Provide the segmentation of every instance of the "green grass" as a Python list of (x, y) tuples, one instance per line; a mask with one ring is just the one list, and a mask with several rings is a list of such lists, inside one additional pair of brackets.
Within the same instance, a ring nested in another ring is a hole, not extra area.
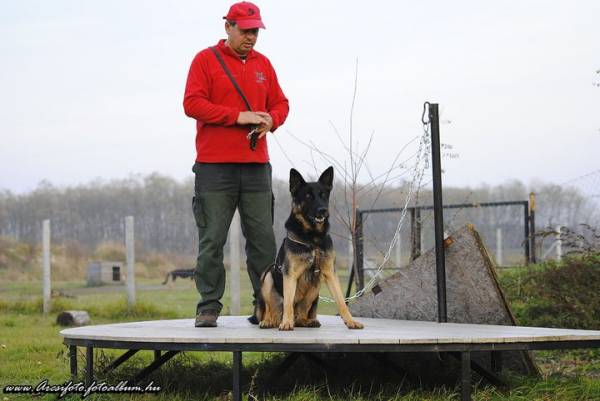
[[(192, 318), (198, 297), (195, 287), (190, 280), (178, 280), (172, 288), (159, 286), (160, 280), (138, 280), (137, 304), (132, 310), (126, 306), (125, 288), (86, 288), (84, 282), (53, 283), (53, 288), (78, 295), (74, 298), (54, 297), (52, 313), (45, 317), (41, 313), (41, 286), (39, 282), (5, 282), (0, 284), (0, 389), (9, 384), (36, 384), (46, 378), (53, 384), (61, 384), (70, 377), (67, 350), (58, 334), (62, 328), (55, 324), (56, 314), (65, 309), (80, 309), (89, 311), (93, 324), (153, 319)], [(411, 383), (366, 360), (348, 365), (342, 361), (338, 372), (331, 372), (327, 375), (316, 365), (301, 359), (273, 384), (269, 378), (278, 371), (283, 355), (272, 353), (244, 353), (243, 381), (246, 385), (244, 391), (256, 394), (259, 389), (267, 387), (272, 393), (264, 398), (270, 400), (308, 400), (313, 401), (336, 400), (460, 400), (459, 391), (454, 385)], [(575, 351), (546, 351), (534, 353), (543, 375), (540, 379), (508, 375), (504, 378), (511, 384), (509, 390), (486, 387), (481, 383), (475, 389), (474, 400), (600, 400), (600, 351), (579, 350)], [(231, 389), (231, 353), (209, 352), (187, 352), (179, 355), (153, 374), (152, 379), (165, 388), (157, 395), (99, 395), (88, 397), (93, 400), (225, 400), (231, 397), (227, 389)], [(571, 297), (579, 295), (586, 297), (596, 284), (595, 280), (586, 277), (586, 270), (570, 270), (570, 263), (565, 271), (553, 271), (563, 267), (550, 265), (533, 266), (529, 269), (506, 269), (499, 273), (501, 282), (521, 324), (527, 324), (533, 315), (528, 307), (537, 305), (538, 300), (557, 298), (568, 280), (577, 282), (577, 290), (569, 293)], [(111, 384), (133, 375), (152, 360), (152, 353), (143, 350), (105, 379)], [(251, 314), (250, 287), (246, 273), (241, 273), (242, 314)], [(117, 350), (96, 351), (95, 364), (97, 371), (122, 352)], [(319, 313), (335, 315), (336, 307), (330, 303), (320, 303)], [(577, 324), (595, 324), (598, 330), (598, 317), (590, 323), (588, 312), (578, 315)], [(0, 401), (30, 399), (27, 395), (1, 394)], [(572, 318), (567, 312), (560, 312), (557, 323)], [(556, 286), (548, 284), (546, 275), (555, 275)], [(84, 366), (83, 348), (80, 348), (79, 367)], [(230, 311), (226, 292), (224, 313)], [(540, 282), (545, 283), (543, 292), (537, 291)], [(552, 312), (538, 310), (538, 317)], [(586, 298), (589, 308), (596, 304)], [(55, 399), (55, 396), (44, 396), (39, 399)], [(325, 287), (322, 294), (330, 296)], [(67, 399), (80, 399), (78, 395)]]
[(600, 257), (592, 255), (581, 257), (571, 257), (560, 263), (552, 261), (529, 267), (504, 271), (500, 276), (501, 286), (511, 304), (512, 309), (519, 323), (531, 326), (554, 327), (563, 327), (585, 329), (600, 329), (600, 275)]
[[(62, 328), (55, 325), (53, 317), (43, 317), (39, 315), (8, 313), (0, 317), (0, 359), (0, 387), (10, 384), (36, 384), (44, 377), (54, 384), (62, 383), (70, 376), (66, 348), (61, 344), (58, 333)], [(417, 389), (418, 385), (405, 383), (402, 387), (392, 383), (379, 383), (374, 381), (372, 386), (353, 383), (353, 379), (326, 378), (319, 369), (307, 362), (299, 361), (289, 372), (280, 379), (279, 385), (267, 399), (304, 400), (443, 400), (447, 401), (459, 399), (457, 389), (453, 387), (441, 387), (424, 390)], [(227, 399), (227, 390), (231, 384), (231, 353), (194, 352), (179, 355), (155, 374), (152, 378), (166, 388), (160, 394), (131, 396), (114, 395), (89, 398), (113, 400), (127, 399), (142, 400), (216, 400)], [(508, 391), (480, 386), (476, 388), (474, 400), (600, 400), (600, 379), (585, 376), (585, 367), (580, 366), (577, 370), (565, 375), (555, 373), (542, 379), (508, 377), (512, 388)], [(244, 368), (242, 377), (245, 383), (254, 383), (251, 391), (256, 392), (276, 370), (281, 358), (280, 354), (244, 353)], [(151, 361), (152, 352), (145, 351), (139, 353), (121, 368), (106, 379), (110, 384), (133, 374)], [(121, 351), (105, 350), (96, 354), (95, 362), (97, 370)], [(355, 377), (365, 376), (362, 365), (349, 368), (350, 372), (355, 371)], [(304, 376), (308, 370), (312, 370), (312, 376), (295, 384), (291, 378)], [(10, 400), (30, 399), (26, 396), (2, 395)], [(79, 366), (83, 365), (83, 349), (80, 349)], [(562, 355), (571, 360), (578, 355)], [(104, 323), (110, 320), (99, 319), (96, 323)], [(39, 399), (52, 399), (47, 395)]]

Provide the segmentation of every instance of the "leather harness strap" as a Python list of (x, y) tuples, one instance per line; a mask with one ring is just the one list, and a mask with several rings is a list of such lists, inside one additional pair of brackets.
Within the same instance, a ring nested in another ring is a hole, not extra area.
[(320, 262), (321, 256), (323, 252), (318, 246), (300, 240), (294, 237), (292, 233), (288, 232), (287, 235), (287, 239), (293, 242), (304, 246), (308, 248), (312, 251), (313, 257), (313, 266), (312, 264), (314, 274), (318, 274), (320, 271)]

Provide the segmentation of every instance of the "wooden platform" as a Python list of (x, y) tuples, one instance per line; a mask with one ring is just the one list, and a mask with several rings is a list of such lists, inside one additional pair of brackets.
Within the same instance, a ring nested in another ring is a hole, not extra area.
[(63, 330), (59, 333), (70, 350), (71, 375), (77, 376), (77, 347), (86, 347), (86, 384), (92, 383), (94, 377), (93, 348), (110, 348), (127, 350), (124, 354), (111, 363), (105, 371), (114, 369), (140, 350), (154, 350), (154, 361), (132, 380), (137, 382), (162, 365), (181, 351), (231, 351), (233, 355), (233, 400), (241, 400), (241, 378), (242, 351), (277, 351), (295, 353), (326, 352), (447, 352), (461, 360), (461, 400), (471, 400), (471, 368), (491, 382), (502, 382), (496, 375), (471, 360), (471, 351), (492, 351), (492, 365), (501, 365), (501, 351), (569, 348), (600, 348), (600, 331), (446, 323), (365, 318), (356, 318), (366, 326), (363, 330), (350, 330), (346, 328), (340, 317), (320, 315), (321, 328), (297, 328), (293, 331), (282, 332), (276, 329), (262, 329), (249, 323), (245, 316), (223, 316), (218, 319), (218, 328), (195, 328), (193, 319), (162, 320), (88, 326)]
[(319, 315), (319, 319), (322, 325), (320, 328), (297, 328), (293, 331), (283, 332), (276, 329), (263, 329), (251, 324), (243, 316), (221, 316), (218, 320), (218, 328), (195, 328), (193, 319), (163, 320), (87, 326), (62, 330), (60, 333), (65, 339), (117, 342), (180, 344), (344, 344), (376, 344), (421, 344), (425, 345), (440, 344), (484, 344), (552, 342), (591, 340), (600, 340), (600, 331), (524, 327), (444, 323), (384, 319), (356, 318), (366, 326), (361, 330), (347, 330), (340, 317)]

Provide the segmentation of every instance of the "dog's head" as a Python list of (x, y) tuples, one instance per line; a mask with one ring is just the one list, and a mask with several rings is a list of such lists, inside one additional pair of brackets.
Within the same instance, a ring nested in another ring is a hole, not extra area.
[(332, 189), (333, 181), (333, 167), (329, 167), (324, 171), (316, 182), (306, 182), (298, 171), (292, 168), (290, 171), (290, 190), (292, 197), (292, 210), (298, 219), (308, 222), (310, 225), (319, 227), (328, 222), (329, 212), (329, 196)]

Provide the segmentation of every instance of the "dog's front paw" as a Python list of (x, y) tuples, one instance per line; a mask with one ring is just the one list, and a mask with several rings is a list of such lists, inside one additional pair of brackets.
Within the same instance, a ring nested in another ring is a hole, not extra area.
[(361, 323), (357, 321), (353, 320), (349, 320), (344, 322), (349, 329), (363, 329), (364, 327), (365, 326)]
[(321, 326), (320, 322), (316, 319), (312, 320), (309, 320), (306, 325), (306, 327), (317, 328)]
[(279, 326), (279, 330), (282, 331), (290, 331), (294, 330), (294, 325), (293, 321), (283, 321)]
[(264, 320), (259, 323), (259, 327), (262, 329), (268, 329), (277, 327), (276, 323), (275, 323), (271, 321)]

